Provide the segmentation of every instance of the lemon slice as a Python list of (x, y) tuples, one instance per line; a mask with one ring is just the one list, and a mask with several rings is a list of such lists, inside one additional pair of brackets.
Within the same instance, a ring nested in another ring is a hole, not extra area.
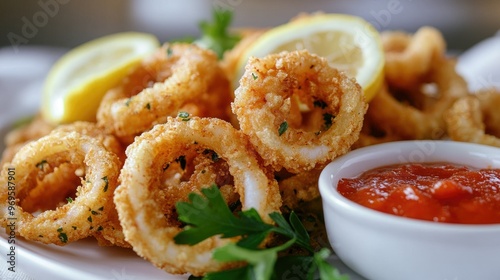
[(53, 124), (67, 123), (77, 121), (94, 121), (99, 104), (106, 91), (118, 83), (132, 68), (140, 63), (141, 59), (159, 47), (158, 39), (154, 35), (142, 33), (127, 32), (114, 34), (89, 41), (71, 50), (60, 58), (51, 69), (44, 84), (41, 109), (43, 118)]
[(369, 101), (382, 85), (383, 79), (384, 55), (379, 34), (375, 28), (363, 19), (354, 16), (339, 14), (312, 14), (314, 15), (303, 16), (288, 23), (271, 29), (258, 38), (244, 53), (238, 62), (238, 72), (232, 82), (234, 87), (238, 87), (238, 82), (244, 72), (244, 68), (250, 56), (261, 57), (274, 53), (304, 49), (326, 58), (333, 67), (343, 71), (348, 75), (355, 78), (362, 87), (367, 101)]

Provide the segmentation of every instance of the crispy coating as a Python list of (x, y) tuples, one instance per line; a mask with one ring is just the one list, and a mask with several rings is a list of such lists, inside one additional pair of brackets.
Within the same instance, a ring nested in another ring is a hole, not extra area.
[[(347, 152), (352, 144), (358, 139), (367, 107), (361, 88), (356, 82), (337, 70), (330, 67), (326, 59), (310, 53), (306, 50), (267, 55), (263, 58), (251, 58), (246, 66), (246, 70), (235, 93), (235, 99), (232, 108), (237, 117), (242, 131), (249, 136), (252, 143), (267, 164), (277, 170), (284, 168), (293, 173), (311, 170)], [(312, 112), (318, 112), (323, 120), (320, 127), (291, 127), (303, 120), (288, 123), (297, 116), (294, 112), (293, 98), (298, 98), (302, 105)]]
[[(209, 101), (213, 97), (217, 106), (227, 102), (230, 95), (229, 88), (229, 83), (219, 66), (215, 53), (194, 45), (177, 43), (178, 44), (166, 44), (162, 47), (151, 57), (144, 60), (141, 66), (132, 71), (120, 84), (106, 93), (97, 112), (97, 118), (98, 124), (117, 136), (126, 144), (130, 144), (134, 137), (152, 128), (154, 124), (165, 122), (167, 116), (175, 116), (180, 111), (184, 110), (194, 114), (200, 114), (193, 102), (204, 103), (199, 100)], [(210, 116), (220, 117), (227, 113), (226, 107), (222, 106), (209, 109)], [(218, 91), (208, 92), (215, 89)], [(201, 113), (202, 117), (207, 115)]]
[(458, 99), (448, 111), (446, 115), (446, 119), (448, 135), (452, 140), (476, 143), (500, 147), (500, 91), (493, 89), (489, 89)]
[[(107, 211), (113, 207), (113, 193), (116, 186), (120, 168), (119, 159), (105, 148), (100, 142), (90, 137), (78, 133), (55, 132), (31, 142), (24, 146), (17, 152), (9, 166), (15, 168), (16, 176), (16, 186), (15, 193), (9, 193), (8, 184), (9, 176), (7, 167), (3, 169), (0, 178), (1, 183), (0, 196), (1, 200), (0, 211), (3, 226), (7, 225), (9, 216), (17, 218), (17, 233), (26, 239), (59, 245), (64, 245), (89, 236), (93, 233), (102, 229), (101, 223), (105, 222), (107, 218)], [(81, 185), (76, 188), (76, 195), (75, 200), (59, 206), (53, 210), (44, 211), (36, 216), (32, 213), (23, 210), (21, 206), (23, 200), (37, 185), (37, 180), (42, 179), (56, 167), (64, 163), (79, 166), (82, 170), (82, 176)], [(9, 211), (8, 196), (16, 198), (16, 211), (13, 213)]]
[(57, 207), (66, 204), (68, 198), (75, 198), (77, 188), (81, 183), (81, 178), (76, 173), (81, 171), (79, 164), (63, 163), (58, 166), (54, 167), (52, 172), (37, 180), (36, 187), (31, 190), (19, 203), (23, 210), (30, 213), (34, 213), (38, 211), (44, 211), (56, 209)]
[(440, 59), (445, 55), (446, 47), (445, 41), (440, 31), (432, 27), (425, 26), (420, 28), (415, 34), (411, 34), (395, 31), (386, 31), (381, 34), (381, 38), (385, 53), (385, 72), (386, 80), (393, 86), (401, 88), (410, 88), (416, 85), (421, 77), (427, 73), (436, 59)]
[[(371, 103), (370, 103), (367, 111), (364, 118), (363, 126), (360, 133), (359, 138), (351, 147), (351, 149), (355, 149), (363, 147), (387, 142), (403, 140), (401, 136), (394, 134), (387, 130), (383, 123), (377, 122), (377, 116), (375, 115), (380, 108), (377, 108), (376, 103), (374, 107)], [(387, 95), (387, 86), (383, 85), (377, 94)]]
[(459, 98), (468, 95), (467, 85), (463, 78), (455, 71), (455, 61), (451, 59), (444, 59), (435, 62), (429, 72), (420, 80), (419, 84), (410, 89), (405, 90), (390, 88), (381, 91), (374, 97), (370, 103), (370, 120), (374, 122), (384, 131), (389, 135), (393, 135), (402, 139), (441, 139), (446, 133), (446, 126), (443, 115), (446, 110)]
[(123, 162), (125, 159), (125, 148), (123, 144), (113, 135), (106, 133), (106, 131), (95, 123), (89, 122), (79, 121), (68, 124), (60, 125), (56, 127), (53, 131), (68, 132), (77, 132), (94, 138), (104, 145), (107, 150), (114, 153)]
[(318, 185), (318, 181), (322, 168), (317, 168), (310, 171), (295, 174), (287, 178), (278, 181), (279, 186), (283, 204), (282, 206), (283, 212), (287, 212), (284, 210), (296, 209), (301, 203), (306, 202), (312, 201), (320, 196)]
[[(202, 187), (191, 188), (197, 180), (205, 184), (206, 179), (194, 178), (183, 185), (178, 183), (176, 170), (189, 168), (184, 164), (192, 157), (191, 152), (206, 151), (213, 151), (220, 159), (225, 161), (233, 178), (233, 192), (237, 193), (243, 209), (255, 208), (265, 221), (272, 222), (267, 214), (279, 210), (281, 203), (278, 186), (272, 175), (263, 168), (245, 135), (232, 127), (229, 123), (218, 119), (192, 117), (188, 120), (177, 118), (168, 118), (167, 123), (157, 125), (137, 138), (126, 150), (127, 158), (120, 175), (120, 185), (117, 189), (114, 199), (126, 239), (137, 253), (151, 262), (156, 266), (170, 273), (191, 273), (195, 275), (201, 275), (211, 271), (216, 271), (232, 265), (214, 261), (211, 256), (214, 249), (231, 241), (214, 237), (192, 246), (174, 244), (173, 237), (182, 230), (177, 224), (172, 224), (171, 219), (164, 214), (165, 204), (172, 205), (179, 199), (178, 192), (183, 192), (183, 187), (192, 191)], [(168, 177), (163, 176), (165, 172), (173, 175)], [(195, 176), (204, 173), (194, 171)]]

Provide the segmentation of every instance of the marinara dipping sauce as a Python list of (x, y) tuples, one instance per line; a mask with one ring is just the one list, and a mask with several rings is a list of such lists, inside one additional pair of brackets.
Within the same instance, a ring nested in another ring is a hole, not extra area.
[(487, 224), (500, 223), (500, 169), (475, 169), (443, 163), (434, 164), (408, 164), (388, 166), (367, 171), (357, 178), (340, 180), (337, 189), (340, 194), (357, 203), (375, 210), (404, 217), (447, 223), (472, 224)]

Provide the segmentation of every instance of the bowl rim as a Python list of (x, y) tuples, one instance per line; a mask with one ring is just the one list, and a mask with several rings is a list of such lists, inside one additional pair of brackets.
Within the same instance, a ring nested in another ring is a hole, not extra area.
[[(460, 154), (476, 157), (490, 158), (492, 152), (495, 157), (492, 159), (496, 161), (494, 167), (500, 168), (500, 148), (496, 147), (472, 143), (447, 140), (407, 140), (405, 141), (397, 141), (373, 145), (361, 148), (351, 151), (327, 164), (323, 169), (320, 175), (318, 186), (323, 203), (338, 210), (343, 214), (354, 216), (369, 223), (375, 223), (394, 228), (406, 228), (419, 231), (436, 230), (455, 233), (459, 230), (465, 233), (481, 231), (488, 232), (496, 232), (500, 231), (500, 224), (465, 224), (436, 222), (416, 219), (394, 215), (378, 211), (362, 205), (350, 200), (342, 195), (337, 191), (334, 170), (341, 170), (354, 163), (359, 162), (364, 158), (378, 156), (387, 155), (384, 150), (391, 149), (399, 151), (420, 145), (436, 145), (437, 148), (454, 148)], [(386, 166), (389, 164), (381, 164), (376, 166), (368, 167), (365, 171), (379, 167)], [(399, 161), (392, 164), (403, 163), (416, 163), (411, 161)], [(462, 164), (470, 166), (467, 162), (459, 163), (453, 162), (456, 164)], [(425, 160), (419, 162), (439, 162), (439, 161), (429, 161)], [(322, 206), (325, 212), (328, 207)], [(324, 213), (325, 218), (329, 213)], [(445, 158), (441, 162), (446, 162)]]

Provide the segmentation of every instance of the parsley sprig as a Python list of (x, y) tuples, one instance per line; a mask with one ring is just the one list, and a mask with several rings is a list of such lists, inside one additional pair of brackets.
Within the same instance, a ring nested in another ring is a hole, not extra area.
[[(217, 186), (213, 185), (201, 190), (201, 194), (192, 193), (188, 196), (189, 202), (177, 202), (176, 209), (180, 220), (186, 224), (186, 228), (174, 237), (175, 243), (193, 245), (218, 234), (221, 238), (242, 237), (237, 243), (230, 243), (215, 250), (213, 254), (214, 259), (223, 262), (245, 261), (248, 265), (238, 268), (210, 273), (202, 278), (191, 277), (191, 279), (205, 279), (212, 280), (235, 279), (282, 279), (286, 274), (290, 275), (290, 268), (295, 267), (294, 274), (301, 273), (301, 279), (313, 279), (317, 272), (322, 279), (331, 280), (346, 280), (348, 276), (343, 276), (332, 266), (325, 260), (331, 253), (326, 247), (315, 253), (311, 246), (309, 234), (295, 213), (291, 212), (288, 221), (280, 213), (274, 212), (269, 215), (276, 225), (269, 224), (263, 221), (255, 209), (245, 210), (234, 215), (226, 204)], [(272, 233), (279, 234), (286, 238), (285, 243), (269, 248), (261, 248), (260, 244)], [(278, 258), (278, 253), (289, 248), (294, 245), (298, 245), (310, 253), (306, 256), (289, 256)]]
[(218, 9), (213, 9), (213, 22), (203, 21), (199, 23), (199, 27), (202, 33), (202, 37), (194, 41), (197, 45), (213, 50), (221, 59), (226, 50), (232, 49), (240, 39), (239, 35), (229, 33), (229, 28), (232, 21), (232, 12), (228, 10)]

